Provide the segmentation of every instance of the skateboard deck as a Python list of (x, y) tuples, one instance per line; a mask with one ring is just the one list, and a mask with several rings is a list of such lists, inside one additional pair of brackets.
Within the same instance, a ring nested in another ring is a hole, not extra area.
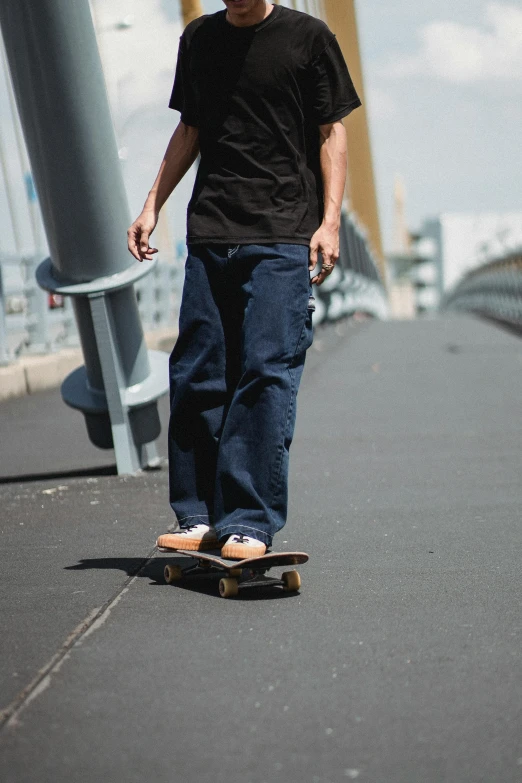
[(282, 574), (281, 578), (269, 577), (265, 575), (271, 568), (303, 564), (307, 562), (310, 557), (304, 552), (286, 552), (266, 553), (260, 556), (239, 560), (224, 559), (219, 555), (220, 550), (199, 551), (165, 548), (159, 548), (161, 552), (175, 553), (186, 557), (197, 562), (187, 568), (183, 568), (177, 565), (166, 565), (164, 571), (164, 577), (167, 584), (172, 584), (187, 576), (211, 572), (223, 572), (227, 575), (222, 577), (219, 583), (219, 591), (221, 596), (226, 598), (236, 596), (240, 590), (257, 587), (280, 586), (287, 592), (297, 592), (302, 584), (299, 573), (294, 570)]

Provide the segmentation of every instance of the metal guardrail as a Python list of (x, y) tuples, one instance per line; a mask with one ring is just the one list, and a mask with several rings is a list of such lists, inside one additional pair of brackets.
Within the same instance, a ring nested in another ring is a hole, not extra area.
[(522, 251), (521, 251), (486, 264), (468, 273), (451, 292), (446, 295), (441, 305), (441, 309), (471, 312), (517, 328), (522, 328)]
[(359, 226), (356, 218), (353, 214), (343, 211), (341, 218), (340, 245), (340, 257), (333, 272), (316, 291), (316, 310), (314, 314), (314, 324), (318, 325), (324, 321), (333, 321), (360, 313), (382, 320), (388, 318), (388, 305), (386, 293), (378, 271), (377, 263), (370, 250), (365, 232)]
[[(35, 281), (35, 271), (42, 259), (33, 256), (21, 257), (14, 255), (0, 254), (0, 364), (8, 364), (24, 354), (54, 352), (66, 347), (80, 346), (72, 301), (68, 296), (61, 299), (40, 289)], [(335, 270), (316, 292), (315, 325), (360, 313), (384, 320), (388, 314), (386, 295), (364, 233), (353, 216), (345, 211), (342, 216), (340, 258)], [(183, 279), (185, 252), (182, 243), (178, 243), (176, 256), (173, 262), (159, 262), (151, 273), (135, 284), (143, 327), (147, 331), (177, 324)]]
[[(75, 319), (72, 299), (68, 297), (57, 297), (42, 290), (36, 283), (35, 272), (42, 258), (0, 254), (0, 365), (5, 365), (16, 360), (19, 356), (29, 354), (43, 354), (55, 352), (65, 347), (79, 347), (80, 342)], [(179, 298), (183, 275), (184, 257), (177, 256), (172, 263), (159, 262), (151, 273), (135, 284), (141, 320), (146, 331), (176, 324), (178, 318)]]

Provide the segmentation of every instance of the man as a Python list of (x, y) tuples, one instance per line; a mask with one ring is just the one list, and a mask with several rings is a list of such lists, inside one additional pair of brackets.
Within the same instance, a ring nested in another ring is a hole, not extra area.
[[(312, 342), (312, 284), (320, 285), (331, 272), (339, 255), (340, 214), (346, 175), (346, 136), (341, 120), (360, 104), (335, 37), (324, 23), (308, 15), (260, 0), (223, 0), (227, 9), (192, 21), (182, 34), (170, 107), (182, 113), (143, 211), (128, 231), (129, 251), (139, 260), (150, 259), (157, 250), (148, 244), (162, 206), (200, 152), (201, 157), (188, 212), (186, 273), (180, 315), (179, 337), (170, 359), (171, 413), (169, 432), (170, 501), (181, 530), (160, 536), (157, 545), (195, 551), (222, 547), (222, 557), (236, 559), (263, 554), (286, 522), (289, 449), (294, 432), (296, 398), (307, 349)], [(310, 280), (310, 272), (316, 268), (320, 252), (323, 266)]]

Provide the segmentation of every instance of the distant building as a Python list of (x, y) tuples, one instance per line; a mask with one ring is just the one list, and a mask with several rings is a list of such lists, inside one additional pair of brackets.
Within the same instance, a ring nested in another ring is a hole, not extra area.
[(417, 315), (436, 311), (444, 294), (448, 292), (471, 270), (522, 249), (522, 212), (504, 213), (443, 213), (437, 217), (425, 221), (418, 233), (411, 234), (408, 242), (396, 247), (395, 252), (388, 255), (388, 261), (391, 283), (401, 289), (396, 292), (397, 308), (392, 307), (392, 313), (396, 308), (398, 317), (405, 317), (401, 312), (409, 310), (403, 306), (408, 282), (412, 288), (414, 303), (413, 308)]
[(412, 251), (416, 261), (412, 271), (412, 279), (417, 288), (421, 298), (425, 299), (426, 309), (431, 309), (431, 302), (436, 300), (435, 307), (440, 300), (443, 294), (451, 290), (467, 272), (488, 262), (505, 256), (511, 252), (522, 249), (522, 212), (510, 212), (508, 213), (444, 213), (433, 219), (426, 220), (419, 233), (413, 238)]
[(412, 238), (407, 226), (406, 207), (406, 189), (403, 177), (397, 173), (394, 182), (394, 192), (393, 196), (394, 208), (394, 229), (393, 248), (392, 252), (387, 254), (387, 260), (388, 294), (391, 318), (412, 320), (416, 315), (416, 293), (410, 277), (410, 271), (414, 262), (412, 251)]

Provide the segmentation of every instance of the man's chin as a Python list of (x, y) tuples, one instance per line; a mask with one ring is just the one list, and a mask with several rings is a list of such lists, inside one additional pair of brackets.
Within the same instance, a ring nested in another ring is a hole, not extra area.
[(250, 0), (224, 0), (226, 6), (229, 11), (238, 13), (247, 11), (252, 9), (255, 4)]

